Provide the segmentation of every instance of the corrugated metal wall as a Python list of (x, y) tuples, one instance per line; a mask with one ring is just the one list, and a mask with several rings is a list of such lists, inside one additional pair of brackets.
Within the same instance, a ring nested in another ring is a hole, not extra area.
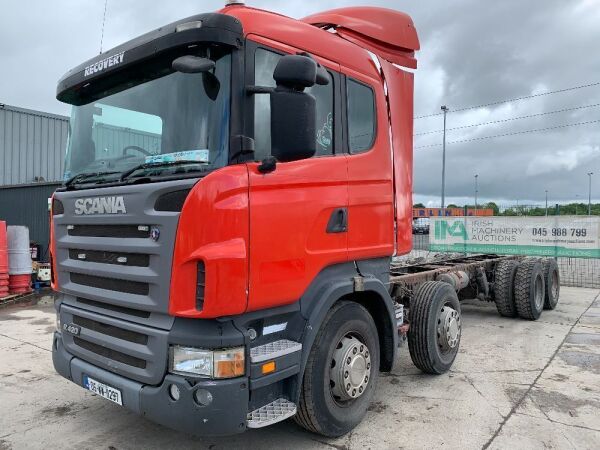
[(60, 181), (62, 177), (68, 128), (68, 117), (61, 116), (4, 105), (0, 105), (0, 186), (32, 183), (41, 178), (47, 182)]
[[(158, 134), (149, 133), (100, 123), (95, 125), (92, 131), (92, 138), (95, 144), (97, 158), (108, 158), (121, 156), (125, 147), (129, 146), (138, 146), (154, 154), (160, 153), (161, 145), (161, 136)], [(137, 152), (130, 150), (127, 154), (141, 156)]]
[(0, 187), (0, 220), (6, 221), (8, 225), (24, 225), (28, 227), (30, 232), (30, 239), (43, 246), (42, 253), (46, 253), (49, 240), (49, 222), (48, 199), (60, 184), (38, 184), (34, 185), (3, 188)]

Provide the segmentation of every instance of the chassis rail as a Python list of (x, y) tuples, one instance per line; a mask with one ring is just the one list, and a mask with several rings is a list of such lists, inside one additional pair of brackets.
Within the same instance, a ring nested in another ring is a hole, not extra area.
[[(477, 255), (454, 257), (437, 261), (432, 261), (414, 264), (412, 263), (392, 262), (390, 268), (390, 285), (392, 296), (396, 301), (402, 301), (402, 299), (410, 299), (413, 295), (414, 291), (418, 285), (427, 281), (435, 281), (440, 274), (461, 271), (467, 273), (471, 281), (475, 281), (477, 269), (482, 269), (490, 275), (492, 275), (495, 267), (497, 263), (503, 260), (514, 259), (520, 259), (521, 257), (512, 255), (508, 256), (492, 255)], [(488, 276), (488, 279), (493, 279), (494, 276)]]

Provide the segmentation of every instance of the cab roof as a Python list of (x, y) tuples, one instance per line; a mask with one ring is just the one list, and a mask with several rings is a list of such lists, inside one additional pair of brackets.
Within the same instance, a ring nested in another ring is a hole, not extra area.
[(357, 7), (341, 8), (322, 12), (298, 20), (275, 13), (241, 5), (232, 5), (224, 8), (219, 12), (234, 16), (242, 22), (245, 35), (254, 34), (288, 44), (351, 67), (357, 68), (355, 55), (359, 47), (365, 51), (370, 51), (391, 62), (405, 67), (416, 68), (417, 63), (413, 53), (420, 48), (418, 37), (412, 19), (407, 14), (390, 9), (375, 7)]

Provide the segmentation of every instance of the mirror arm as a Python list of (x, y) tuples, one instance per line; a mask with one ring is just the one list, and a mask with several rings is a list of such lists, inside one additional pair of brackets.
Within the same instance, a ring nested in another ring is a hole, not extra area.
[(250, 85), (246, 86), (246, 91), (247, 95), (262, 94), (271, 94), (276, 89), (273, 87), (259, 86), (253, 85)]
[(236, 135), (232, 137), (230, 143), (230, 149), (232, 153), (231, 160), (238, 163), (253, 159), (255, 150), (255, 143), (253, 139), (244, 135)]

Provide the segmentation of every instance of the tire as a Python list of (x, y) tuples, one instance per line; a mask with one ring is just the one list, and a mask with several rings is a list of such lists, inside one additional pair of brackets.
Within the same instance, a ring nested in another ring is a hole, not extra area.
[(555, 259), (551, 258), (547, 258), (542, 261), (543, 271), (543, 276), (545, 283), (545, 294), (544, 309), (550, 310), (554, 310), (558, 304), (560, 291), (560, 275), (558, 265)]
[[(459, 348), (461, 331), (460, 304), (456, 293), (451, 285), (444, 282), (430, 281), (419, 285), (410, 303), (409, 316), (410, 327), (408, 333), (408, 344), (412, 361), (421, 371), (431, 374), (441, 374), (449, 370), (453, 363)], [(452, 326), (452, 335), (444, 330), (447, 319), (451, 321), (448, 327)], [(448, 336), (452, 336), (452, 346)], [(455, 315), (448, 318), (448, 314)]]
[[(308, 430), (329, 437), (339, 437), (349, 432), (364, 418), (374, 393), (378, 378), (380, 354), (378, 334), (374, 320), (366, 309), (357, 303), (349, 301), (342, 301), (335, 304), (327, 314), (323, 322), (311, 349), (303, 377), (297, 414), (293, 418), (299, 425)], [(348, 339), (356, 339), (362, 343), (368, 351), (366, 352), (370, 360), (367, 384), (357, 398), (350, 399), (336, 397), (335, 390), (342, 389), (333, 380), (333, 375), (346, 359), (341, 362), (336, 357), (339, 351), (343, 352)]]
[(494, 298), (497, 309), (500, 315), (506, 317), (517, 317), (517, 312), (514, 296), (514, 283), (515, 277), (519, 263), (517, 260), (501, 260), (496, 266), (495, 271)]
[(515, 303), (518, 314), (521, 318), (529, 320), (537, 320), (540, 316), (544, 306), (545, 288), (542, 265), (540, 259), (529, 258), (524, 260), (520, 263), (515, 276), (515, 282), (514, 286), (515, 292)]

